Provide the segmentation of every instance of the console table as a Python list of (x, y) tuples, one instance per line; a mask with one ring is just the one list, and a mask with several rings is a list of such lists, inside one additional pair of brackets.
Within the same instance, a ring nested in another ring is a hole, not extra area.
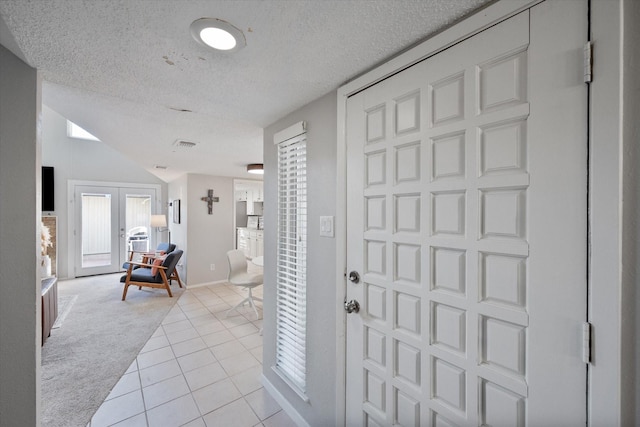
[(51, 329), (58, 315), (58, 302), (57, 279), (56, 277), (49, 277), (51, 278), (42, 279), (42, 303), (41, 307), (42, 317), (42, 346), (50, 335)]

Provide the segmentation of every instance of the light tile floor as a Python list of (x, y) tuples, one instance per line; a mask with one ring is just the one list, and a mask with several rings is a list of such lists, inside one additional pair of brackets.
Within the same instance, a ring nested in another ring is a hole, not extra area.
[[(186, 290), (95, 414), (87, 427), (172, 427), (176, 426), (201, 427), (226, 426), (233, 427), (274, 426), (295, 426), (293, 422), (262, 386), (259, 378), (262, 370), (262, 320), (256, 320), (255, 313), (246, 306), (226, 317), (227, 310), (243, 299), (246, 291), (224, 283)], [(262, 288), (254, 289), (254, 296), (262, 298)], [(262, 304), (258, 303), (259, 314), (262, 318)]]

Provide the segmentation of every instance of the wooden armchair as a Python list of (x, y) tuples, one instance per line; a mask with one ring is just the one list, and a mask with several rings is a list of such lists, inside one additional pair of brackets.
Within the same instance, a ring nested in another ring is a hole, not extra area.
[[(129, 268), (129, 263), (134, 263), (134, 270), (141, 267), (141, 266), (145, 267), (153, 262), (153, 258), (149, 257), (150, 252), (138, 251), (130, 251), (129, 260), (123, 263), (122, 267), (125, 271)], [(168, 243), (159, 243), (156, 248), (155, 253), (160, 253), (164, 254), (172, 252), (176, 249), (176, 245), (172, 243)], [(178, 282), (180, 288), (184, 287), (183, 286), (176, 268), (173, 273), (168, 278), (170, 285), (174, 279)], [(141, 261), (136, 263), (133, 258), (137, 255), (140, 255)]]
[(183, 250), (176, 250), (165, 255), (160, 265), (152, 265), (147, 263), (129, 262), (126, 275), (122, 276), (120, 280), (124, 285), (122, 300), (126, 298), (128, 287), (132, 285), (138, 286), (140, 290), (143, 286), (147, 287), (165, 289), (171, 298), (172, 296), (169, 281), (170, 278), (176, 278), (181, 286), (179, 278), (175, 275), (177, 264), (183, 253)]

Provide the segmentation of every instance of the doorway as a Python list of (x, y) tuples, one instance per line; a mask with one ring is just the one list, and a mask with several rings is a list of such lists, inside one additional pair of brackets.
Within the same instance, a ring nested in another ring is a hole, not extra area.
[(73, 240), (75, 245), (74, 268), (75, 277), (121, 272), (123, 262), (129, 259), (130, 253), (148, 251), (156, 246), (155, 234), (151, 228), (151, 215), (155, 213), (158, 190), (158, 186), (146, 187), (128, 186), (126, 184), (104, 185), (97, 183), (76, 183), (73, 188), (74, 200), (74, 215)]
[(264, 189), (262, 181), (234, 179), (234, 237), (235, 243), (234, 247), (244, 251), (246, 257), (250, 259), (257, 257), (263, 256), (264, 249), (263, 237)]

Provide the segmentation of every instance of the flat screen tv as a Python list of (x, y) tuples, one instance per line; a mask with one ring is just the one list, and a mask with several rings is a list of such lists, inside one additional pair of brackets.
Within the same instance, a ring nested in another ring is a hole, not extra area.
[(42, 211), (55, 211), (54, 198), (54, 167), (46, 166), (42, 166)]

